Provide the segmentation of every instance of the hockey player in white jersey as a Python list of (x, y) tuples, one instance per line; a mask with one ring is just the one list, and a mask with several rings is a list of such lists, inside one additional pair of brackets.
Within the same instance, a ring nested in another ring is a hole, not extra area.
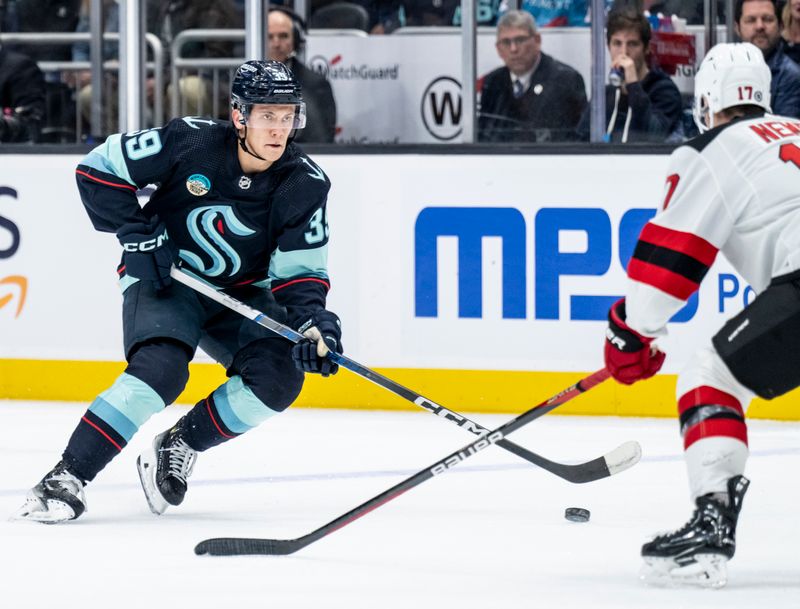
[(734, 556), (736, 524), (749, 482), (743, 475), (749, 452), (745, 411), (754, 395), (770, 400), (800, 386), (800, 139), (800, 121), (770, 114), (770, 72), (759, 49), (749, 43), (715, 45), (703, 60), (695, 81), (695, 117), (702, 134), (675, 150), (670, 159), (663, 202), (656, 216), (644, 226), (628, 269), (626, 297), (611, 306), (604, 357), (610, 373), (620, 382), (630, 384), (656, 374), (665, 357), (652, 342), (666, 332), (667, 322), (696, 290), (720, 251), (752, 287), (758, 296), (740, 313), (728, 321), (709, 342), (699, 347), (677, 379), (677, 401), (691, 496), (697, 508), (683, 528), (658, 536), (642, 546), (643, 578), (649, 582), (690, 583), (718, 587), (727, 583), (727, 561)]

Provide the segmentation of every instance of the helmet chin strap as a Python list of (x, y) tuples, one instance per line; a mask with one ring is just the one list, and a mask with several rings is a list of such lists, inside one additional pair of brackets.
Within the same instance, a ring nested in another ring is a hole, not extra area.
[(244, 136), (237, 136), (240, 146), (244, 152), (260, 160), (269, 162), (268, 160), (255, 153), (248, 149), (246, 142), (247, 132), (247, 126), (245, 123), (244, 128)]

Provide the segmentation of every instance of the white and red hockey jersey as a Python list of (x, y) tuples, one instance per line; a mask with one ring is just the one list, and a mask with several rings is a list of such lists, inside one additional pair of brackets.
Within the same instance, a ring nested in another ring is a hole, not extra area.
[(800, 269), (800, 120), (766, 114), (760, 117), (736, 120), (700, 135), (674, 151), (670, 157), (664, 201), (658, 213), (643, 229), (628, 268), (626, 307), (628, 325), (643, 335), (654, 336), (664, 334), (667, 322), (697, 289), (720, 251), (758, 294), (768, 286), (772, 278)]

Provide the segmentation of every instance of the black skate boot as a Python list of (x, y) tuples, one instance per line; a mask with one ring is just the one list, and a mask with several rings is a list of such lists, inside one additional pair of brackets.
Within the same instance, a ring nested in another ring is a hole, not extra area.
[(24, 505), (12, 516), (12, 520), (26, 520), (50, 524), (58, 523), (76, 519), (86, 511), (86, 502), (84, 492), (84, 481), (72, 473), (64, 462), (60, 461), (38, 484), (29, 491)]
[(156, 436), (153, 441), (151, 448), (143, 452), (137, 459), (137, 466), (141, 482), (150, 510), (157, 515), (163, 514), (170, 505), (177, 506), (183, 501), (187, 488), (187, 479), (192, 473), (197, 454), (184, 440), (180, 426), (176, 426)]
[(736, 526), (744, 495), (749, 485), (749, 480), (742, 476), (736, 476), (728, 480), (727, 499), (715, 494), (705, 495), (696, 499), (696, 508), (690, 521), (680, 529), (657, 537), (644, 545), (641, 550), (645, 564), (640, 575), (645, 582), (657, 584), (690, 584), (716, 588), (724, 586), (727, 581), (727, 562), (735, 554), (735, 538)]

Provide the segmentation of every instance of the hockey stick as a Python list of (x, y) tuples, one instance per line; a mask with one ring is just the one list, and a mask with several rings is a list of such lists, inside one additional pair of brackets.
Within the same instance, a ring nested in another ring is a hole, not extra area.
[[(586, 483), (616, 474), (634, 465), (638, 461), (633, 457), (641, 451), (635, 442), (627, 442), (606, 454), (584, 463), (576, 464), (564, 464), (549, 460), (507, 440), (501, 440), (496, 444), (506, 450), (572, 483)], [(367, 379), (397, 395), (477, 435), (482, 435), (490, 430), (475, 422), (442, 406), (341, 354), (329, 352), (329, 358), (341, 366)], [(304, 338), (301, 334), (221, 291), (186, 271), (174, 268), (170, 271), (173, 279), (220, 303), (272, 331), (295, 343)]]
[[(254, 554), (277, 555), (286, 555), (291, 554), (348, 525), (363, 516), (433, 477), (443, 473), (492, 444), (498, 444), (510, 433), (551, 411), (555, 408), (600, 383), (610, 376), (605, 368), (592, 374), (542, 403), (532, 408), (478, 439), (409, 477), (392, 487), (306, 535), (293, 539), (233, 538), (214, 538), (201, 541), (195, 548), (195, 553), (199, 555), (209, 554), (219, 556)], [(631, 458), (634, 463), (640, 458), (639, 450)]]

